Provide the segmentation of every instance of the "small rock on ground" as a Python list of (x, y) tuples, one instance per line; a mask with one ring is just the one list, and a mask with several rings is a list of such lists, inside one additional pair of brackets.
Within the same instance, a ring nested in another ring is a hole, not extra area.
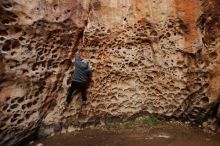
[(44, 146), (44, 144), (40, 143), (35, 146)]

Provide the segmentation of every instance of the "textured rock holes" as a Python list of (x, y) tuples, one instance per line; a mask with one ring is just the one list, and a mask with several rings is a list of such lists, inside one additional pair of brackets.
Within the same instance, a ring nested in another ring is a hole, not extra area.
[[(44, 104), (43, 102), (49, 97), (47, 92), (51, 87), (51, 90), (58, 90), (53, 87), (53, 81), (59, 80), (60, 68), (65, 65), (60, 63), (65, 59), (69, 59), (69, 52), (71, 52), (75, 42), (73, 37), (76, 36), (75, 31), (77, 28), (70, 20), (66, 20), (63, 24), (59, 23), (51, 23), (44, 20), (35, 22), (31, 25), (17, 25), (17, 17), (14, 13), (9, 11), (12, 4), (3, 2), (0, 2), (0, 51), (2, 59), (1, 60), (4, 65), (4, 71), (10, 74), (10, 81), (13, 80), (18, 81), (22, 80), (23, 82), (28, 81), (32, 83), (28, 88), (30, 89), (28, 94), (20, 97), (15, 95), (8, 97), (0, 107), (3, 114), (0, 118), (0, 135), (1, 139), (0, 146), (11, 139), (20, 141), (23, 135), (28, 134), (34, 128), (38, 126), (42, 109)], [(74, 31), (69, 35), (69, 30)], [(71, 10), (67, 10), (67, 14), (71, 12)], [(29, 132), (24, 132), (27, 128)], [(55, 97), (57, 93), (52, 97), (55, 98)], [(6, 79), (2, 81), (7, 81), (7, 77)], [(31, 90), (33, 86), (35, 89)], [(57, 84), (63, 84), (58, 82)], [(59, 89), (61, 87), (57, 85)]]
[[(121, 102), (121, 104), (112, 104), (108, 106), (111, 114), (116, 114), (117, 110), (124, 109), (125, 105), (128, 110), (133, 111), (142, 105), (144, 101), (146, 110), (150, 112), (172, 115), (175, 110), (187, 96), (190, 93), (181, 93), (185, 86), (186, 82), (182, 81), (179, 85), (179, 75), (175, 72), (182, 72), (180, 71), (186, 67), (177, 64), (174, 60), (176, 60), (178, 54), (175, 50), (170, 48), (175, 48), (174, 42), (169, 40), (169, 36), (184, 35), (188, 32), (187, 27), (180, 19), (170, 19), (164, 26), (156, 28), (151, 24), (143, 20), (140, 21), (133, 26), (129, 26), (120, 32), (118, 36), (111, 36), (111, 38), (107, 37), (111, 32), (103, 27), (97, 28), (91, 28), (85, 32), (85, 42), (86, 46), (96, 48), (97, 46), (101, 48), (106, 45), (105, 54), (104, 54), (99, 50), (94, 49), (93, 55), (90, 55), (90, 59), (96, 58), (102, 60), (97, 64), (97, 74), (102, 75), (102, 77), (93, 78), (95, 83), (102, 83), (102, 87), (96, 87), (98, 92), (101, 90), (113, 91), (105, 96), (109, 102)], [(156, 42), (159, 41), (161, 49), (156, 53), (152, 47), (152, 43)], [(162, 62), (166, 65), (156, 63), (157, 58), (165, 58)], [(92, 90), (92, 94), (101, 99), (104, 95), (99, 95)], [(126, 99), (130, 97), (134, 104), (130, 104)], [(93, 99), (92, 103), (103, 102), (99, 100)], [(98, 71), (98, 70), (107, 70), (105, 74)], [(158, 84), (158, 80), (164, 81), (164, 84)], [(123, 76), (127, 76), (131, 78), (123, 78)], [(107, 62), (109, 63), (102, 64), (100, 62)], [(181, 79), (186, 77), (182, 74)], [(139, 95), (134, 93), (139, 92)], [(171, 53), (173, 57), (170, 57)], [(176, 68), (172, 67), (176, 65)], [(158, 34), (163, 34), (159, 36)]]
[[(109, 62), (104, 64), (94, 61), (97, 65), (97, 70), (109, 70), (104, 73), (97, 71), (97, 72), (101, 77), (94, 78), (94, 82), (98, 83), (102, 83), (102, 88), (95, 85), (98, 90), (91, 91), (94, 96), (100, 99), (105, 95), (94, 93), (104, 90), (112, 91), (107, 95), (105, 96), (105, 100), (108, 100), (111, 105), (108, 105), (110, 113), (114, 115), (116, 112), (125, 107), (131, 111), (136, 111), (134, 110), (141, 106), (147, 111), (151, 113), (157, 113), (169, 116), (175, 116), (179, 117), (188, 107), (187, 105), (201, 105), (208, 102), (206, 99), (206, 95), (194, 96), (195, 100), (190, 100), (189, 97), (191, 97), (190, 92), (197, 91), (204, 87), (204, 93), (208, 87), (204, 86), (208, 81), (203, 72), (196, 72), (194, 77), (188, 80), (191, 80), (195, 81), (190, 85), (187, 84), (188, 73), (187, 75), (185, 71), (189, 65), (187, 61), (190, 57), (186, 54), (175, 51), (179, 49), (175, 46), (175, 42), (169, 38), (175, 37), (180, 38), (188, 33), (188, 26), (179, 18), (171, 18), (164, 23), (162, 23), (155, 27), (154, 25), (142, 20), (133, 26), (129, 26), (120, 32), (115, 36), (108, 37), (112, 32), (100, 26), (100, 28), (91, 28), (85, 32), (85, 46), (94, 48), (94, 53), (90, 56), (91, 61), (95, 58), (103, 60), (99, 62)], [(202, 109), (193, 108), (187, 112), (188, 116), (182, 116), (186, 119), (193, 120), (202, 112), (205, 116), (208, 112)], [(152, 47), (152, 43), (159, 43), (157, 51)], [(97, 46), (106, 50), (104, 55), (100, 50), (95, 49)], [(92, 103), (101, 102), (105, 103), (101, 100), (92, 99)], [(130, 97), (134, 104), (130, 104), (125, 98), (127, 98)], [(216, 58), (216, 54), (212, 54), (213, 58)], [(114, 104), (114, 102), (119, 102), (123, 104)], [(132, 77), (125, 79), (123, 76)], [(139, 92), (139, 95), (134, 93)], [(204, 101), (200, 103), (199, 101)]]

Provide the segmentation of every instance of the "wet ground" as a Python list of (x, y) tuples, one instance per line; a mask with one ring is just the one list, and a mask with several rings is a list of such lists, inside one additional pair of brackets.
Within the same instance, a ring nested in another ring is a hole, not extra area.
[(59, 135), (40, 140), (35, 142), (28, 146), (35, 146), (40, 143), (44, 144), (44, 146), (220, 146), (220, 133), (215, 135), (207, 133), (205, 133), (201, 130), (197, 128), (188, 127), (184, 125), (177, 124), (171, 123), (167, 123), (165, 124), (159, 125), (151, 127), (140, 127), (125, 129), (109, 129), (111, 130), (103, 129), (86, 129), (81, 131)]

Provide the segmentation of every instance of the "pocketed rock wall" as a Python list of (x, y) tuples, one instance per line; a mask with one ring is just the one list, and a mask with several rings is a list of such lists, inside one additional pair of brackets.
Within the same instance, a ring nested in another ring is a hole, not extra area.
[[(220, 50), (219, 35), (220, 16), (218, 0), (166, 0), (58, 0), (1, 0), (0, 5), (0, 62), (1, 66), (0, 75), (0, 113), (0, 145), (12, 145), (19, 142), (39, 129), (40, 135), (44, 136), (56, 133), (70, 131), (78, 127), (82, 127), (92, 124), (102, 124), (109, 121), (125, 120), (151, 114), (166, 118), (187, 121), (197, 125), (202, 125), (207, 128), (207, 125), (216, 125), (220, 114), (219, 100), (220, 90), (220, 60), (218, 55)], [(88, 91), (88, 106), (82, 106), (80, 95), (75, 95), (71, 105), (65, 110), (63, 106), (74, 69), (74, 65), (71, 61), (78, 50), (83, 57), (88, 59), (93, 69), (93, 74)], [(213, 126), (208, 127), (215, 130)]]

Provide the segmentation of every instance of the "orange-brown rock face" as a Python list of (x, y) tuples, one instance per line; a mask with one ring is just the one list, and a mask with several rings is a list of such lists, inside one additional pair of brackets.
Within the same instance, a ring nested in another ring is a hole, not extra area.
[[(41, 135), (47, 135), (56, 132), (64, 132), (76, 127), (113, 120), (131, 119), (140, 116), (151, 114), (163, 117), (189, 121), (195, 124), (202, 124), (203, 120), (213, 124), (216, 120), (219, 102), (220, 88), (219, 52), (220, 46), (219, 41), (220, 15), (217, 0), (204, 1), (194, 0), (104, 0), (65, 0), (61, 1), (51, 0), (37, 0), (33, 1), (25, 0), (2, 0), (0, 4), (0, 63), (1, 67), (0, 74), (0, 109), (1, 114), (0, 121), (0, 145), (12, 145), (30, 135), (40, 127)], [(71, 75), (74, 70), (74, 64), (70, 63), (77, 51), (81, 52), (82, 57), (88, 58), (93, 69), (92, 81), (88, 90), (89, 105), (81, 107), (81, 99), (77, 94), (69, 107), (65, 111), (63, 105), (71, 79)]]

